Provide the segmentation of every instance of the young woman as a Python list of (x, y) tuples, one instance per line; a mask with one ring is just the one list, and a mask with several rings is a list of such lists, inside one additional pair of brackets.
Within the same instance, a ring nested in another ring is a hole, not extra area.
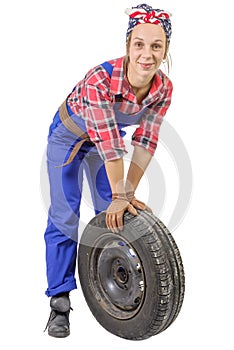
[[(167, 57), (171, 34), (170, 14), (161, 10), (155, 10), (144, 3), (125, 11), (129, 16), (129, 24), (127, 33), (126, 56), (100, 64), (89, 71), (83, 80), (78, 83), (57, 112), (49, 131), (47, 157), (51, 199), (47, 228), (45, 234), (48, 287), (45, 294), (50, 297), (51, 314), (47, 325), (49, 335), (56, 337), (65, 337), (70, 334), (69, 319), (70, 305), (69, 292), (76, 288), (75, 272), (83, 172), (86, 174), (92, 197), (95, 214), (106, 210), (106, 225), (113, 233), (123, 229), (123, 215), (126, 210), (137, 216), (137, 209), (150, 209), (142, 202), (135, 198), (134, 193), (156, 149), (161, 122), (171, 102), (172, 84), (168, 77), (158, 68)], [(130, 125), (136, 125), (136, 129), (132, 137), (132, 145), (134, 149), (126, 180), (124, 182), (124, 163), (123, 158), (126, 152), (123, 138), (125, 134), (124, 128)]]

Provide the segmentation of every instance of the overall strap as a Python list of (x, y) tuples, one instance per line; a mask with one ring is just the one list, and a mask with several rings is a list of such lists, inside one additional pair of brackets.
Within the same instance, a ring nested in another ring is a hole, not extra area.
[(107, 71), (111, 78), (113, 70), (113, 66), (108, 62), (107, 61), (101, 64), (101, 66)]

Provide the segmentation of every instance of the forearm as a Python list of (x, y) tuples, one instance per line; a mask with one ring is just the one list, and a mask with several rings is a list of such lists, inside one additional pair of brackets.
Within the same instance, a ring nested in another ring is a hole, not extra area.
[(133, 154), (129, 168), (126, 180), (126, 184), (124, 184), (124, 163), (123, 158), (111, 161), (106, 161), (105, 166), (112, 193), (122, 193), (131, 191), (135, 191), (141, 179), (144, 174), (146, 169), (152, 158), (152, 155), (145, 149), (135, 145)]
[(123, 193), (125, 192), (124, 179), (124, 163), (123, 158), (121, 158), (116, 160), (110, 161), (106, 161), (105, 164), (107, 175), (110, 185), (112, 191), (112, 195), (114, 193)]
[(123, 158), (112, 161), (106, 161), (105, 164), (107, 174), (112, 192), (112, 201), (107, 209), (106, 214), (106, 222), (107, 228), (116, 233), (123, 229), (123, 218), (125, 211), (127, 211), (136, 216), (138, 214), (136, 210), (129, 202), (125, 195), (124, 176), (124, 163)]
[(133, 154), (129, 168), (126, 181), (126, 192), (135, 192), (136, 189), (141, 179), (144, 174), (146, 169), (150, 162), (152, 158), (152, 155), (145, 149), (141, 147), (135, 145)]
[[(140, 147), (135, 146), (132, 158), (128, 172), (126, 180), (126, 185), (124, 179), (124, 163), (123, 158), (111, 161), (106, 161), (105, 166), (108, 178), (112, 192), (112, 201), (110, 205), (107, 209), (106, 216), (106, 224), (109, 229), (113, 232), (117, 232), (123, 228), (123, 216), (125, 211), (129, 211), (133, 215), (138, 215), (136, 208), (142, 210), (147, 210), (152, 211), (143, 203), (134, 198), (134, 193), (152, 157), (150, 153), (146, 150)], [(114, 197), (113, 194), (117, 194)], [(130, 194), (131, 191), (133, 194)]]

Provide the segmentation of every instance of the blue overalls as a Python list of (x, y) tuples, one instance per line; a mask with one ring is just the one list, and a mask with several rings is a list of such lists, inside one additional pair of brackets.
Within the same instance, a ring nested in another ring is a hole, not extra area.
[[(46, 296), (53, 296), (63, 292), (70, 291), (77, 288), (75, 277), (75, 272), (77, 252), (78, 232), (83, 177), (84, 171), (88, 181), (95, 213), (96, 216), (99, 212), (105, 211), (110, 204), (112, 195), (103, 160), (100, 157), (95, 146), (91, 143), (85, 142), (82, 146), (72, 162), (65, 166), (61, 166), (68, 158), (74, 146), (80, 140), (64, 126), (59, 117), (59, 112), (57, 112), (50, 127), (48, 139), (47, 156), (47, 166), (50, 185), (50, 191), (51, 203), (49, 211), (47, 226), (45, 233), (46, 253), (47, 275), (48, 287), (46, 291)], [(144, 110), (134, 116), (129, 116), (118, 111), (116, 102), (114, 106), (116, 121), (122, 137), (126, 134), (123, 128), (130, 125), (138, 125)], [(86, 131), (85, 122), (78, 116), (74, 115), (67, 105), (69, 114), (82, 130)], [(113, 67), (108, 62), (102, 64), (111, 77)]]

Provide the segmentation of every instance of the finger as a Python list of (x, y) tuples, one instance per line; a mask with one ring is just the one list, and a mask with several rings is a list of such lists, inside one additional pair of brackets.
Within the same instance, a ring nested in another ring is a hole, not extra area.
[(110, 219), (109, 223), (110, 229), (113, 233), (118, 233), (118, 230), (116, 222), (116, 214), (112, 214), (111, 216), (110, 214)]
[(135, 216), (139, 215), (138, 214), (135, 208), (130, 204), (129, 204), (127, 208), (129, 212)]
[(119, 212), (121, 213), (118, 213), (116, 217), (118, 229), (122, 231), (123, 229), (123, 216), (124, 212)]
[(109, 230), (111, 230), (111, 217), (110, 219), (111, 215), (110, 214), (106, 214), (106, 225)]
[(147, 207), (146, 206), (144, 203), (137, 200), (133, 200), (131, 203), (134, 207), (138, 209), (143, 210)]
[(113, 214), (107, 214), (106, 217), (106, 223), (107, 227), (110, 231), (115, 232), (115, 230), (113, 224)]
[(152, 209), (146, 205), (146, 206), (145, 210), (150, 211), (148, 212), (153, 213)]

